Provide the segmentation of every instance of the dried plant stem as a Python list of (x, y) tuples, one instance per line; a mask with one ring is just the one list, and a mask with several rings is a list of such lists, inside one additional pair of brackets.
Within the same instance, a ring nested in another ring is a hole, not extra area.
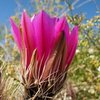
[(4, 84), (5, 86), (3, 79), (2, 81), (2, 76), (0, 71), (0, 100), (3, 100), (3, 96)]

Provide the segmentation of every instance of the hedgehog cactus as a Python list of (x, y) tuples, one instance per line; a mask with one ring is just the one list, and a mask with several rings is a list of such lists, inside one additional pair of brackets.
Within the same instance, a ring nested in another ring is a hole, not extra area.
[(25, 90), (25, 100), (30, 98), (34, 98), (34, 100), (48, 100), (54, 96), (62, 87), (65, 80), (68, 68), (74, 56), (76, 49), (78, 41), (78, 26), (75, 26), (71, 32), (70, 32), (68, 23), (67, 22), (65, 17), (60, 18), (54, 17), (50, 17), (45, 11), (41, 11), (41, 12), (35, 15), (31, 18), (27, 15), (26, 11), (24, 11), (22, 15), (21, 22), (19, 26), (18, 27), (12, 19), (12, 17), (10, 20), (12, 28), (13, 34), (13, 36), (18, 47), (21, 55), (21, 62), (22, 66), (21, 73)]

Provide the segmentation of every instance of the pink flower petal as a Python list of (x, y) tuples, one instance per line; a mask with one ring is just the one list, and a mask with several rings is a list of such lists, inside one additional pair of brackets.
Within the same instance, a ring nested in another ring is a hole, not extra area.
[(55, 42), (58, 43), (56, 42), (60, 40), (59, 39), (61, 36), (63, 32), (64, 32), (66, 39), (66, 45), (68, 43), (69, 39), (69, 27), (65, 17), (61, 18), (57, 21), (55, 28)]
[(69, 40), (69, 34), (70, 36), (69, 31), (69, 26), (67, 22), (66, 20), (64, 29), (66, 40), (66, 44), (68, 44)]
[(44, 54), (46, 57), (47, 57), (50, 52), (52, 48), (52, 42), (54, 38), (53, 39), (54, 35), (54, 32), (55, 28), (54, 30), (55, 24), (55, 20), (56, 22), (55, 18), (50, 18), (48, 14), (43, 11), (42, 11), (34, 17), (33, 21), (32, 21), (35, 32), (35, 36), (36, 40), (37, 44), (36, 42), (38, 52), (39, 54), (39, 58), (41, 59)]
[(20, 31), (19, 29), (12, 19), (11, 17), (10, 20), (10, 21), (12, 28), (13, 33), (12, 31), (13, 35), (13, 36), (15, 40), (17, 45), (18, 45), (19, 50), (22, 50), (22, 41)]
[(59, 42), (59, 39), (62, 33), (63, 30), (64, 32), (65, 24), (66, 20), (64, 16), (63, 18), (57, 20), (55, 27), (55, 36), (56, 42), (58, 40)]
[(28, 54), (27, 65), (28, 66), (30, 62), (31, 57), (34, 49), (35, 49), (35, 39), (34, 34), (35, 34), (33, 29), (35, 28), (32, 26), (31, 20), (27, 14), (25, 10), (22, 15), (21, 23), (22, 27), (22, 31), (24, 39), (24, 43), (26, 50), (27, 48), (28, 53), (26, 54)]
[(71, 62), (75, 54), (76, 48), (77, 48), (78, 38), (78, 26), (75, 26), (72, 31), (70, 35), (70, 38), (67, 51), (67, 62), (66, 62), (68, 66), (69, 66), (69, 65)]

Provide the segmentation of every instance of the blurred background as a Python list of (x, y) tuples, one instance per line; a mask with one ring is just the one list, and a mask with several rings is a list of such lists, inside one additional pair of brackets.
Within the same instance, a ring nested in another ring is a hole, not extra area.
[(19, 24), (19, 21), (23, 10), (26, 9), (26, 10), (30, 16), (34, 15), (36, 13), (40, 12), (41, 8), (47, 12), (52, 16), (63, 17), (61, 16), (66, 16), (66, 18), (71, 28), (72, 29), (74, 25), (79, 25), (79, 41), (75, 56), (73, 61), (69, 69), (67, 78), (65, 84), (64, 88), (61, 91), (55, 98), (55, 100), (66, 100), (100, 100), (100, 0), (2, 0), (0, 3), (0, 13), (1, 11), (0, 18), (0, 69), (3, 75), (2, 76), (4, 80), (6, 80), (4, 92), (6, 96), (4, 96), (10, 99), (8, 100), (18, 100), (18, 96), (21, 97), (22, 95), (23, 86), (20, 83), (20, 70), (19, 72), (20, 66), (20, 57), (17, 46), (14, 42), (11, 31), (11, 27), (10, 25), (9, 18), (12, 16), (15, 21)]

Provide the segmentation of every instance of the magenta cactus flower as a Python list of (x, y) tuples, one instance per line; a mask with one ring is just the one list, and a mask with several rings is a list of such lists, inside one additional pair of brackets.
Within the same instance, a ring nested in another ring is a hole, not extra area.
[(64, 82), (66, 77), (66, 73), (71, 62), (75, 54), (76, 49), (78, 41), (78, 26), (75, 26), (72, 31), (70, 31), (69, 26), (67, 22), (65, 17), (59, 18), (55, 17), (51, 17), (44, 11), (42, 11), (31, 18), (27, 15), (26, 11), (24, 11), (22, 15), (21, 22), (19, 26), (18, 27), (12, 19), (13, 18), (10, 19), (11, 25), (12, 26), (13, 36), (18, 47), (21, 55), (22, 71), (23, 84), (25, 84), (25, 98), (29, 98), (33, 97), (37, 100), (43, 99), (48, 100), (48, 97), (51, 97), (55, 95), (63, 85)]

